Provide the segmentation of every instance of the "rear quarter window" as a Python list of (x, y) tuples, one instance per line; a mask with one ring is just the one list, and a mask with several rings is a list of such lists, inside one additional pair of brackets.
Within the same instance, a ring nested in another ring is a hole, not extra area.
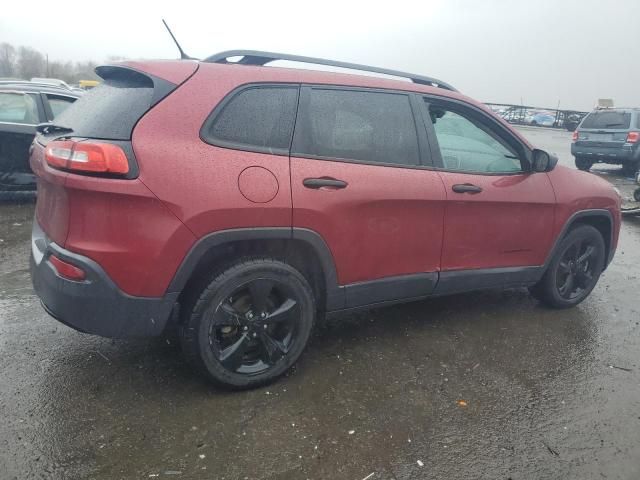
[(595, 111), (586, 116), (581, 125), (581, 128), (594, 129), (627, 129), (630, 127), (631, 115), (629, 112), (615, 111)]
[(207, 143), (228, 148), (280, 154), (288, 153), (290, 146), (297, 106), (298, 92), (298, 86), (258, 86), (246, 88), (234, 94), (225, 102), (215, 109), (204, 125), (201, 133), (202, 137)]

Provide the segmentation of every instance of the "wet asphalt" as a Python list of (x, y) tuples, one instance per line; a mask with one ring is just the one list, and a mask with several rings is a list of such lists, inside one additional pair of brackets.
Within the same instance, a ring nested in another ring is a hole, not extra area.
[[(574, 310), (556, 311), (540, 307), (525, 290), (493, 291), (439, 298), (332, 319), (317, 330), (305, 353), (291, 373), (274, 385), (249, 392), (230, 393), (214, 389), (188, 368), (172, 338), (115, 341), (77, 333), (45, 315), (31, 288), (28, 267), (29, 242), (33, 203), (0, 205), (0, 479), (50, 478), (55, 479), (416, 479), (639, 479), (640, 467), (640, 219), (625, 219), (617, 255), (590, 297)], [(570, 133), (524, 128), (525, 134), (541, 147), (559, 152), (563, 164), (572, 164), (568, 151)], [(621, 177), (617, 167), (596, 167), (595, 171), (621, 186), (626, 195), (632, 190), (632, 181)]]

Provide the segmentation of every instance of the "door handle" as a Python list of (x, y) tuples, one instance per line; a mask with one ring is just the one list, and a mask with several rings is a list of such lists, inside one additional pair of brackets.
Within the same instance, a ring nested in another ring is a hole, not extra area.
[(464, 183), (466, 184), (456, 184), (452, 186), (452, 190), (457, 193), (465, 193), (476, 194), (482, 192), (482, 188), (478, 186), (468, 183)]
[(307, 178), (303, 180), (303, 185), (307, 188), (314, 189), (318, 189), (324, 187), (328, 187), (334, 189), (342, 189), (347, 187), (348, 183), (344, 181), (328, 177), (322, 177), (320, 178)]

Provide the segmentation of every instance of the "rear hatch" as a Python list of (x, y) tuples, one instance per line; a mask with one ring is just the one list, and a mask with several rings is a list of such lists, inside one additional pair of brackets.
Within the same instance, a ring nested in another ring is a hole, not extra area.
[(585, 117), (578, 130), (576, 145), (590, 147), (600, 147), (617, 149), (622, 147), (626, 142), (628, 133), (631, 127), (632, 115), (630, 111), (618, 110), (596, 110)]
[[(139, 169), (131, 146), (131, 137), (136, 123), (152, 108), (195, 72), (198, 64), (194, 62), (150, 62), (146, 64), (139, 63), (97, 67), (96, 72), (102, 79), (101, 84), (92, 89), (56, 118), (53, 125), (40, 125), (31, 157), (31, 168), (38, 177), (38, 200), (36, 208), (36, 217), (43, 230), (60, 246), (65, 246), (70, 224), (82, 217), (73, 214), (73, 209), (82, 210), (81, 205), (74, 204), (74, 196), (76, 203), (101, 202), (100, 197), (112, 190), (127, 189), (126, 183), (137, 178)], [(129, 166), (120, 174), (114, 174), (109, 171), (90, 171), (78, 162), (48, 163), (44, 150), (51, 143), (51, 147), (66, 142), (72, 145), (114, 145), (123, 151)], [(76, 182), (81, 177), (110, 178), (113, 182)], [(92, 198), (88, 194), (89, 185), (94, 185), (95, 193)]]

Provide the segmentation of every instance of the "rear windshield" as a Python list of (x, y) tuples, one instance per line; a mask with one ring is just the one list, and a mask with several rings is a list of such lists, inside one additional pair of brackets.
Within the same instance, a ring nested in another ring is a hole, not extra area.
[(629, 112), (617, 111), (596, 111), (589, 114), (584, 120), (580, 128), (597, 129), (628, 129), (630, 126), (631, 115)]
[(100, 139), (123, 140), (130, 140), (134, 125), (151, 106), (154, 92), (153, 82), (149, 77), (134, 71), (122, 68), (118, 68), (98, 86), (90, 90), (56, 118), (54, 124), (73, 129), (73, 135)]

